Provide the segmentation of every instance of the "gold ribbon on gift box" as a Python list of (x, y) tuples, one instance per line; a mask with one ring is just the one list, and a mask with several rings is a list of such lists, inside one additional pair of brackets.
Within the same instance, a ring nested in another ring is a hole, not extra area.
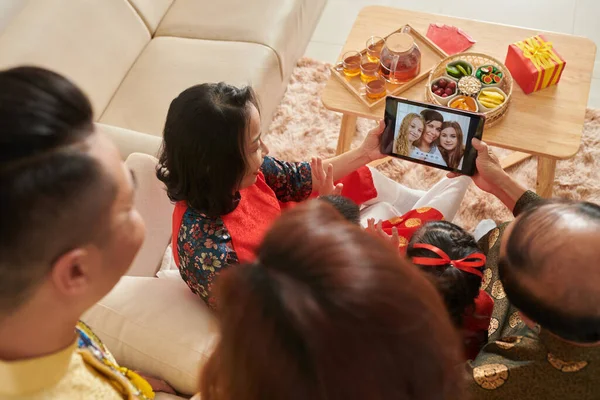
[(536, 84), (534, 90), (538, 90), (546, 88), (547, 86), (556, 84), (564, 67), (564, 62), (557, 53), (553, 50), (553, 46), (552, 42), (546, 42), (540, 35), (515, 43), (515, 45), (523, 52), (523, 56), (531, 61), (533, 65), (537, 68), (538, 72)]

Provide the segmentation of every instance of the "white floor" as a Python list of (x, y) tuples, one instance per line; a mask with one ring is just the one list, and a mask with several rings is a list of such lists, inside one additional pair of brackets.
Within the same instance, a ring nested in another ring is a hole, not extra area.
[[(600, 14), (600, 1), (596, 0), (505, 0), (498, 2), (490, 2), (479, 0), (329, 0), (306, 52), (306, 56), (328, 62), (335, 62), (356, 17), (360, 9), (368, 5), (385, 5), (394, 7), (500, 23), (550, 31), (580, 35), (591, 38), (596, 44), (600, 43), (600, 25), (598, 21)], [(597, 58), (589, 101), (589, 107), (600, 108), (600, 50)]]

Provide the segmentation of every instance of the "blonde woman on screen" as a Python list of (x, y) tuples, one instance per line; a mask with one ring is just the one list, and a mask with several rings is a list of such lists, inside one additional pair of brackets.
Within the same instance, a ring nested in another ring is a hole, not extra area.
[(419, 114), (413, 113), (409, 113), (403, 119), (399, 129), (399, 132), (395, 140), (393, 152), (398, 155), (409, 156), (413, 149), (413, 143), (421, 138), (425, 125), (425, 119)]

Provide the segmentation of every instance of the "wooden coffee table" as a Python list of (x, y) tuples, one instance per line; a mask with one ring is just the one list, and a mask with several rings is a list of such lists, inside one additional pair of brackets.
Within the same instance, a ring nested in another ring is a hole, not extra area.
[[(582, 132), (595, 58), (596, 45), (587, 38), (563, 34), (542, 32), (568, 63), (558, 85), (543, 90), (526, 96), (515, 81), (509, 113), (496, 125), (484, 131), (484, 140), (492, 145), (517, 151), (503, 164), (508, 165), (533, 155), (538, 156), (537, 193), (545, 197), (551, 197), (557, 160), (571, 158), (576, 154), (581, 143)], [(502, 61), (506, 58), (508, 45), (540, 33), (534, 30), (379, 6), (370, 6), (361, 10), (356, 20), (340, 55), (350, 50), (359, 50), (365, 47), (366, 40), (371, 36), (385, 36), (404, 24), (409, 24), (424, 35), (430, 23), (443, 23), (461, 28), (478, 42), (468, 50), (488, 54)], [(331, 77), (322, 96), (324, 107), (343, 114), (337, 151), (338, 155), (348, 150), (355, 134), (357, 117), (383, 119), (384, 104), (371, 109), (360, 103), (335, 77)], [(425, 102), (426, 79), (412, 88), (402, 93), (402, 97)]]

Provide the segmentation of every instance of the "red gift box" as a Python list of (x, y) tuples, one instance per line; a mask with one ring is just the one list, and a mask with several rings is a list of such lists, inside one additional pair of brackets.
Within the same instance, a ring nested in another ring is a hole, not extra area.
[(551, 42), (547, 41), (543, 35), (538, 35), (510, 45), (509, 45), (505, 63), (515, 80), (523, 90), (527, 94), (537, 91), (558, 83), (566, 65), (566, 62), (554, 48)]

